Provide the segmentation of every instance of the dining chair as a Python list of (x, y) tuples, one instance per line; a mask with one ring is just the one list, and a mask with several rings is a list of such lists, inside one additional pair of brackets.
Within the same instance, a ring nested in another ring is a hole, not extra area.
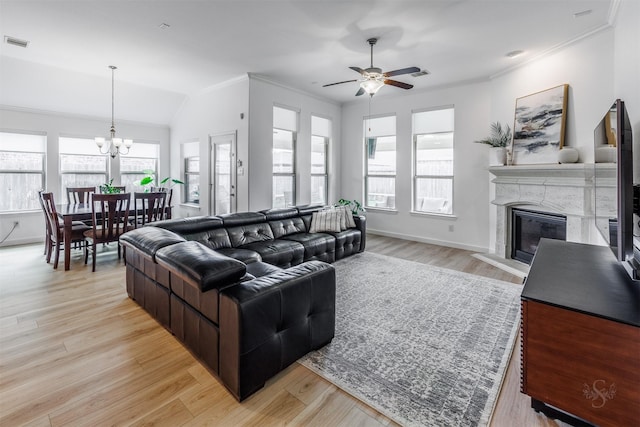
[(140, 193), (136, 192), (134, 195), (134, 215), (133, 224), (135, 228), (141, 227), (148, 223), (165, 219), (166, 217), (166, 208), (167, 192), (158, 192)]
[(67, 204), (77, 204), (81, 203), (86, 204), (90, 203), (91, 194), (95, 193), (95, 187), (67, 187)]
[(166, 212), (165, 219), (171, 219), (171, 210), (172, 202), (173, 188), (167, 187), (152, 187), (150, 188), (151, 192), (162, 192), (167, 193), (167, 198), (166, 205), (167, 209)]
[[(93, 225), (91, 229), (84, 232), (84, 237), (90, 240), (92, 255), (92, 271), (95, 272), (96, 258), (96, 247), (98, 243), (104, 243), (117, 242), (118, 258), (121, 259), (121, 248), (119, 242), (119, 236), (129, 229), (128, 221), (130, 202), (130, 193), (108, 194), (100, 194), (94, 193), (92, 197), (92, 221)], [(85, 265), (88, 261), (89, 251), (89, 243), (85, 247)]]
[(49, 221), (48, 220), (47, 212), (42, 198), (43, 190), (38, 190), (38, 200), (44, 215), (45, 229), (45, 238), (44, 255), (46, 255), (48, 259), (50, 258), (51, 244), (50, 234), (51, 234)]
[[(55, 204), (53, 193), (49, 192), (45, 193), (41, 192), (41, 201), (47, 224), (47, 233), (45, 245), (45, 250), (47, 257), (47, 263), (50, 263), (52, 252), (55, 251), (54, 264), (54, 269), (57, 269), (60, 251), (64, 242), (64, 236), (63, 227), (60, 223)], [(75, 221), (72, 225), (72, 233), (71, 242), (87, 245), (83, 233), (91, 229), (90, 227), (79, 221)]]

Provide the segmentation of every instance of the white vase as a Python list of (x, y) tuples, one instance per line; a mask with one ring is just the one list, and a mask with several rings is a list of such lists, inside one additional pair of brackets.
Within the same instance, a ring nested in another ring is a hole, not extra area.
[(558, 151), (558, 163), (573, 163), (577, 162), (579, 157), (579, 153), (577, 149), (570, 147), (564, 147)]
[(506, 147), (490, 147), (490, 166), (504, 166), (506, 163)]
[(597, 147), (595, 151), (595, 163), (616, 163), (617, 159), (617, 147), (610, 145), (602, 145), (604, 146)]

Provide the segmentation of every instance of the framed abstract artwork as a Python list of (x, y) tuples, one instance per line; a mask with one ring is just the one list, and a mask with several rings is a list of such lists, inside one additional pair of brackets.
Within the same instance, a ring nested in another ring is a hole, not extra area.
[(514, 126), (514, 136), (512, 146), (513, 164), (545, 164), (558, 162), (558, 152), (564, 143), (564, 139), (567, 110), (568, 83), (516, 99)]

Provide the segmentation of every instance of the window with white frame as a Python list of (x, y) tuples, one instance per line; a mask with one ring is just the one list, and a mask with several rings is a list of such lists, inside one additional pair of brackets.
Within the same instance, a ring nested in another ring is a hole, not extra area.
[(280, 208), (294, 206), (296, 202), (296, 167), (295, 163), (296, 153), (295, 149), (296, 145), (298, 113), (295, 111), (278, 107), (274, 107), (273, 112), (273, 155), (272, 204), (272, 208)]
[(130, 149), (127, 155), (119, 155), (120, 167), (120, 179), (121, 185), (126, 187), (126, 191), (131, 193), (136, 192), (144, 192), (145, 187), (140, 185), (140, 181), (146, 176), (151, 175), (155, 176), (157, 183), (159, 144), (157, 143), (147, 143), (136, 141)]
[(59, 137), (59, 156), (61, 180), (61, 194), (66, 195), (66, 189), (69, 187), (98, 187), (108, 181), (109, 173), (109, 159), (108, 155), (99, 154), (95, 142), (94, 138)]
[(0, 186), (2, 194), (0, 198), (0, 212), (21, 211), (40, 209), (37, 192), (45, 188), (45, 166), (46, 134), (29, 134), (5, 132), (0, 132)]
[(454, 107), (447, 107), (439, 109), (413, 113), (413, 157), (414, 161), (413, 210), (418, 212), (449, 215), (453, 214), (453, 200), (454, 130)]
[(185, 191), (184, 200), (185, 203), (198, 205), (200, 202), (200, 192), (199, 188), (200, 182), (200, 157), (199, 153), (200, 147), (200, 143), (196, 141), (192, 142), (182, 144), (182, 150), (184, 169), (184, 174), (183, 178)]
[(365, 150), (365, 206), (370, 208), (395, 209), (396, 160), (396, 118), (394, 114), (393, 116), (366, 118), (364, 120)]
[(331, 126), (331, 120), (311, 115), (311, 182), (311, 197), (310, 202), (313, 204), (326, 204), (328, 196), (328, 150), (330, 138)]

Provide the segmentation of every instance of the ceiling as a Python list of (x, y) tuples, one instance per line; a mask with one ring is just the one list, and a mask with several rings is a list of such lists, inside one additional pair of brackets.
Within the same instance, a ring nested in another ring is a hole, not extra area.
[[(176, 95), (188, 96), (246, 73), (253, 73), (277, 82), (339, 102), (353, 101), (358, 87), (355, 82), (323, 89), (322, 84), (359, 78), (348, 66), (368, 67), (370, 60), (367, 38), (380, 37), (374, 51), (374, 65), (386, 71), (412, 66), (428, 70), (431, 74), (419, 77), (399, 76), (395, 79), (416, 85), (413, 91), (471, 81), (483, 80), (607, 25), (619, 0), (415, 0), (357, 1), (310, 0), (120, 1), (14, 1), (0, 0), (0, 34), (30, 41), (26, 49), (1, 43), (0, 55), (7, 60), (35, 63), (93, 78), (110, 79), (109, 64), (117, 65), (116, 81), (164, 91)], [(402, 93), (402, 89), (385, 86), (376, 96)], [(514, 59), (504, 56), (515, 49), (525, 53)]]

